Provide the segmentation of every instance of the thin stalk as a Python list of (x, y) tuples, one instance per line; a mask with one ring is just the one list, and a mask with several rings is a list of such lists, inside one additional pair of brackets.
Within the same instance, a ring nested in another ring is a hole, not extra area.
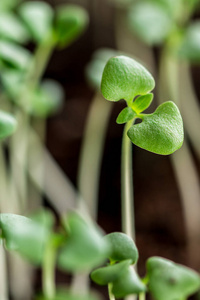
[(46, 250), (44, 256), (42, 270), (42, 279), (43, 293), (45, 297), (46, 298), (50, 300), (50, 299), (54, 299), (56, 292), (55, 276), (56, 256), (56, 246), (55, 248), (53, 244), (52, 246), (52, 241), (50, 240), (46, 247)]
[(139, 296), (139, 300), (145, 300), (146, 298), (146, 294), (144, 293), (140, 293)]
[(122, 190), (121, 194), (122, 220), (122, 231), (128, 235), (134, 240), (135, 240), (135, 228), (134, 211), (134, 207), (133, 184), (133, 173), (132, 168), (133, 170), (132, 161), (132, 144), (130, 140), (127, 135), (127, 132), (133, 123), (132, 119), (131, 121), (127, 122), (124, 129), (122, 140), (122, 144), (121, 165), (121, 186)]
[(3, 300), (7, 300), (9, 299), (8, 292), (8, 283), (7, 272), (6, 255), (5, 250), (3, 245), (3, 241), (0, 237), (0, 272), (1, 276), (0, 277), (0, 299)]
[(109, 299), (111, 300), (115, 300), (115, 298), (113, 294), (112, 293), (112, 283), (109, 283), (108, 285), (108, 289)]
[[(200, 229), (200, 191), (198, 175), (194, 161), (188, 145), (187, 139), (185, 138), (184, 144), (181, 149), (180, 149), (172, 155), (170, 157), (174, 170), (176, 177), (181, 198), (187, 238), (188, 244), (188, 256), (191, 267), (195, 267), (200, 265), (200, 260), (197, 254), (200, 250), (200, 240), (199, 235)], [(165, 84), (160, 86), (160, 91), (164, 90), (168, 92), (169, 99), (171, 99), (176, 103), (177, 103), (182, 113), (182, 99), (179, 92), (179, 67), (178, 63), (175, 58), (172, 58), (169, 54), (165, 48), (161, 58), (161, 62), (160, 83)], [(162, 102), (162, 95), (160, 92), (160, 102)]]

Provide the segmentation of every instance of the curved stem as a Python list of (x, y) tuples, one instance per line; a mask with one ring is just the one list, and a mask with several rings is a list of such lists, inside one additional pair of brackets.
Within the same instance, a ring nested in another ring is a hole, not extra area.
[(134, 207), (133, 200), (134, 202), (133, 189), (133, 183), (132, 160), (132, 144), (130, 140), (127, 135), (127, 131), (131, 126), (133, 122), (132, 120), (128, 122), (127, 122), (124, 129), (122, 140), (122, 144), (121, 165), (121, 186), (122, 190), (121, 193), (122, 221), (122, 230), (134, 240), (135, 240), (135, 228), (134, 211)]

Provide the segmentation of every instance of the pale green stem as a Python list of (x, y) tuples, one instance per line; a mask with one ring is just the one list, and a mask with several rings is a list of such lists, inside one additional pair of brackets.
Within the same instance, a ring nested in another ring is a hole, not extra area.
[[(180, 149), (172, 155), (170, 157), (175, 173), (178, 185), (182, 203), (183, 213), (185, 221), (186, 232), (188, 241), (188, 256), (190, 261), (190, 265), (194, 267), (194, 266), (199, 265), (200, 261), (198, 254), (200, 250), (200, 201), (199, 203), (200, 195), (200, 189), (198, 176), (195, 164), (187, 142), (187, 139), (185, 138), (184, 144), (181, 149)], [(166, 86), (160, 86), (160, 90), (168, 90), (167, 96), (172, 100), (179, 105), (180, 111), (182, 107), (181, 104), (182, 104), (179, 92), (179, 69), (178, 62), (173, 58), (166, 52), (164, 52), (161, 58), (161, 65), (162, 69), (160, 74), (161, 78), (160, 82)], [(164, 100), (162, 94), (160, 94), (160, 99), (161, 103)], [(163, 74), (164, 70), (166, 72), (164, 76), (166, 76), (163, 80)]]
[(146, 298), (146, 294), (144, 293), (140, 293), (139, 296), (139, 300), (145, 300)]
[(121, 185), (122, 193), (121, 191), (122, 196), (121, 196), (122, 218), (122, 231), (128, 235), (134, 240), (135, 240), (135, 227), (134, 213), (134, 209), (133, 182), (133, 175), (132, 168), (133, 170), (132, 159), (132, 144), (130, 140), (127, 135), (127, 133), (128, 129), (132, 126), (133, 122), (132, 120), (128, 122), (127, 122), (124, 129), (122, 141), (121, 167)]
[(115, 300), (115, 298), (113, 294), (112, 293), (112, 283), (109, 283), (108, 285), (108, 289), (109, 299), (111, 300)]
[(56, 256), (56, 247), (53, 246), (51, 241), (47, 244), (44, 256), (42, 270), (42, 277), (43, 293), (45, 297), (46, 298), (50, 300), (52, 299), (53, 300), (55, 296), (56, 292), (55, 276)]
[(7, 272), (6, 257), (6, 253), (3, 245), (3, 241), (0, 237), (0, 272), (1, 276), (0, 277), (0, 299), (3, 300), (7, 300), (9, 299), (8, 292), (8, 283)]
[[(89, 213), (89, 216), (94, 220), (96, 220), (98, 211), (98, 204), (99, 182), (103, 150), (104, 144), (108, 123), (110, 116), (112, 107), (112, 103), (108, 102), (107, 100), (103, 99), (99, 92), (97, 92), (91, 104), (85, 128), (80, 154), (79, 166), (78, 171), (78, 190), (80, 194), (78, 205), (78, 210), (84, 214)], [(88, 273), (84, 274), (75, 274), (72, 281), (71, 288), (74, 292), (78, 290), (80, 285), (80, 281), (84, 282), (85, 284), (84, 290), (87, 291), (89, 287)], [(85, 212), (85, 206), (88, 209)]]

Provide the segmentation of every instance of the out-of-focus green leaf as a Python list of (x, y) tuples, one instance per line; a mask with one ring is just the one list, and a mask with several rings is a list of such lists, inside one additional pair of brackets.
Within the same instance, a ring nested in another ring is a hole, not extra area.
[(191, 295), (198, 291), (200, 288), (200, 277), (198, 273), (191, 269), (181, 265), (175, 263), (169, 260), (159, 257), (151, 257), (147, 262), (147, 274), (149, 281), (149, 290), (155, 300), (168, 300), (183, 299), (187, 299)]
[(4, 139), (12, 134), (13, 134), (16, 129), (17, 125), (17, 123), (14, 117), (8, 113), (4, 112), (5, 111), (0, 111), (0, 140)]
[(129, 10), (128, 14), (127, 19), (130, 29), (134, 31), (143, 41), (150, 45), (158, 45), (162, 43), (168, 36), (172, 29), (174, 25), (173, 20), (169, 12), (157, 3), (146, 1), (141, 1), (136, 4)]
[(91, 273), (91, 279), (95, 282), (100, 285), (106, 285), (111, 282), (115, 281), (124, 271), (124, 269), (127, 269), (130, 264), (131, 266), (132, 260), (125, 260), (115, 264), (106, 266), (106, 267), (99, 268), (95, 270)]
[(125, 260), (130, 259), (132, 264), (136, 263), (138, 259), (138, 251), (136, 246), (133, 240), (127, 235), (123, 233), (119, 232), (115, 232), (113, 233), (107, 234), (104, 238), (105, 241), (109, 244), (110, 244), (111, 250), (109, 257), (109, 258), (112, 263), (117, 262), (119, 262)]
[(148, 94), (140, 96), (136, 98), (132, 105), (132, 109), (138, 113), (142, 112), (147, 109), (150, 105), (153, 99), (153, 95), (152, 93), (148, 93)]
[(60, 253), (58, 257), (58, 264), (60, 268), (65, 270), (72, 271), (80, 271), (84, 270), (86, 271), (92, 268), (96, 267), (105, 261), (108, 256), (109, 248), (108, 242), (104, 240), (102, 235), (100, 231), (93, 224), (89, 224), (84, 221), (79, 215), (75, 214), (71, 214), (67, 219), (66, 229), (68, 233), (68, 237), (65, 245), (61, 249)]
[(178, 52), (178, 56), (179, 54), (180, 58), (183, 58), (193, 63), (200, 63), (200, 21), (196, 21), (192, 23), (191, 23), (187, 29), (186, 29), (184, 37), (182, 43)]
[(9, 69), (4, 70), (0, 73), (0, 77), (1, 83), (3, 87), (5, 93), (15, 102), (16, 98), (17, 99), (22, 86), (24, 83), (24, 79), (25, 73), (20, 70), (16, 69), (12, 69), (8, 68)]
[(7, 11), (11, 10), (17, 6), (21, 1), (22, 0), (0, 0), (0, 9), (1, 13), (3, 11)]
[(4, 64), (6, 66), (8, 66), (19, 69), (26, 69), (30, 66), (29, 65), (31, 59), (31, 55), (29, 51), (22, 47), (16, 44), (6, 41), (0, 41), (0, 62)]
[(29, 110), (30, 108), (30, 113), (36, 116), (44, 118), (49, 116), (51, 115), (60, 109), (63, 103), (64, 97), (64, 93), (62, 88), (60, 84), (57, 82), (53, 80), (45, 80), (38, 89), (36, 89), (31, 98), (30, 105)]
[(123, 270), (123, 272), (112, 284), (112, 292), (116, 299), (120, 299), (132, 294), (139, 294), (146, 291), (146, 287), (143, 282), (142, 282), (132, 266), (130, 266)]
[(135, 115), (136, 117), (136, 112), (134, 111), (133, 110), (131, 107), (125, 107), (120, 113), (117, 118), (116, 122), (119, 124), (122, 124), (127, 122), (133, 119), (134, 119)]
[(42, 260), (44, 252), (44, 248), (50, 235), (49, 229), (43, 224), (38, 223), (30, 219), (20, 215), (8, 214), (0, 214), (0, 227), (6, 242), (6, 247), (10, 250), (16, 251), (31, 262), (35, 264), (40, 264)]
[(108, 60), (112, 57), (113, 57), (120, 53), (119, 52), (115, 50), (107, 48), (103, 48), (96, 51), (95, 51), (92, 57), (92, 59), (88, 64), (86, 68), (86, 76), (89, 83), (93, 88), (101, 90), (100, 89), (102, 76), (104, 68)]
[[(87, 300), (100, 300), (100, 298), (96, 295), (90, 294), (82, 295), (79, 293), (73, 293), (70, 291), (63, 288), (58, 288), (58, 289), (55, 296), (52, 298), (50, 299), (53, 300)], [(41, 296), (36, 297), (36, 300), (49, 300), (49, 298), (45, 298), (47, 297), (41, 295)]]
[(75, 40), (82, 34), (88, 24), (88, 15), (86, 11), (86, 10), (81, 7), (76, 5), (66, 4), (67, 5), (62, 5), (57, 7), (56, 9), (55, 22), (55, 32), (57, 39), (57, 43), (58, 47), (62, 48), (67, 46), (73, 42)]
[(14, 42), (23, 43), (27, 42), (29, 38), (29, 35), (26, 29), (22, 23), (19, 18), (16, 17), (13, 13), (9, 12), (10, 13), (6, 12), (2, 13), (0, 10), (0, 37), (4, 39), (8, 39), (14, 41)]
[(19, 14), (25, 23), (32, 36), (35, 41), (39, 43), (43, 41), (47, 38), (48, 38), (51, 32), (52, 32), (53, 24), (53, 16), (54, 18), (53, 10), (50, 5), (45, 2), (41, 1), (27, 1), (20, 5), (19, 10), (18, 9)]
[(154, 88), (155, 84), (154, 80), (151, 74), (140, 64), (134, 60), (128, 57), (124, 56), (117, 56), (119, 57), (114, 57), (109, 60), (106, 65), (104, 69), (102, 78), (101, 89), (103, 95), (107, 100), (114, 101), (119, 101), (120, 99), (124, 99), (128, 102), (132, 101), (137, 95), (143, 95), (150, 92)]
[(142, 116), (143, 121), (141, 123), (133, 125), (128, 131), (128, 135), (131, 141), (138, 146), (151, 152), (163, 155), (167, 155), (172, 153), (180, 148), (183, 142), (184, 135), (183, 130), (183, 123), (182, 118), (179, 111), (177, 107), (173, 102), (169, 101), (162, 104), (158, 107), (154, 113), (146, 115), (144, 113)]

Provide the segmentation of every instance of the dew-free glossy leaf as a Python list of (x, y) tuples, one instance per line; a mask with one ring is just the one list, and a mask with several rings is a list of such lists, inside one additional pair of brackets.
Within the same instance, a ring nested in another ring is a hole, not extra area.
[(146, 287), (143, 282), (142, 282), (132, 266), (130, 266), (126, 268), (120, 275), (112, 284), (112, 292), (116, 299), (122, 298), (128, 296), (126, 295), (134, 294), (138, 294), (146, 291)]
[(27, 259), (31, 262), (36, 264), (40, 264), (42, 259), (45, 245), (49, 237), (49, 230), (44, 226), (38, 223), (37, 223), (30, 219), (20, 215), (8, 214), (0, 214), (0, 227), (2, 231), (4, 237), (6, 241), (6, 247), (10, 250), (14, 250), (20, 253), (23, 257)]
[(141, 123), (134, 125), (129, 129), (127, 134), (132, 142), (136, 145), (151, 152), (163, 155), (167, 155), (172, 153), (180, 148), (183, 142), (184, 135), (183, 130), (183, 124), (181, 116), (179, 111), (176, 105), (173, 102), (169, 101), (162, 104), (158, 107), (154, 113), (147, 115), (143, 115), (143, 120)]
[(148, 93), (150, 94), (143, 95), (136, 98), (132, 105), (132, 108), (138, 113), (142, 112), (147, 109), (150, 105), (153, 99), (153, 95), (152, 93)]
[(200, 289), (200, 277), (198, 273), (191, 269), (181, 265), (175, 263), (169, 260), (159, 257), (153, 257), (147, 260), (147, 275), (149, 279), (149, 288), (150, 292), (155, 300), (168, 300), (183, 299), (187, 299), (191, 295), (196, 292)]
[(17, 123), (14, 117), (8, 113), (1, 111), (0, 112), (0, 140), (4, 139), (12, 134), (13, 134), (16, 129), (17, 125)]
[(59, 47), (64, 47), (70, 44), (80, 36), (83, 32), (88, 24), (88, 15), (85, 9), (77, 5), (68, 4), (64, 5), (58, 6), (56, 10), (55, 31), (57, 38), (57, 43)]
[(29, 65), (31, 57), (31, 55), (29, 51), (22, 47), (14, 43), (6, 41), (0, 41), (0, 61), (4, 64), (10, 66), (14, 68), (21, 69), (26, 69)]
[(91, 224), (86, 223), (79, 215), (75, 214), (71, 214), (67, 219), (66, 228), (68, 232), (68, 237), (66, 241), (66, 244), (62, 247), (58, 257), (58, 264), (60, 268), (65, 270), (72, 271), (90, 270), (95, 267), (106, 261), (105, 260), (108, 255), (109, 247), (108, 243), (104, 240), (102, 235), (100, 231), (91, 223)]
[(30, 105), (30, 111), (33, 115), (44, 118), (49, 116), (50, 115), (51, 115), (57, 111), (61, 108), (63, 102), (64, 96), (63, 90), (60, 84), (53, 80), (46, 80), (44, 81), (43, 81), (40, 87), (36, 89), (31, 98)]
[(136, 116), (136, 112), (134, 111), (133, 110), (131, 107), (125, 107), (119, 114), (116, 121), (118, 124), (122, 124), (127, 122), (131, 120)]
[(31, 34), (34, 40), (39, 43), (45, 40), (49, 35), (52, 30), (53, 24), (53, 11), (50, 5), (45, 2), (41, 1), (27, 1), (29, 2), (24, 2), (19, 8), (19, 14), (23, 20)]
[(19, 18), (16, 17), (13, 13), (9, 12), (3, 12), (5, 13), (0, 13), (0, 37), (2, 37), (4, 39), (8, 39), (14, 41), (14, 42), (23, 43), (27, 41), (29, 37), (28, 33), (26, 29), (23, 25)]
[(123, 233), (119, 232), (115, 232), (113, 233), (107, 234), (104, 238), (105, 241), (110, 244), (111, 250), (109, 257), (110, 261), (113, 262), (119, 262), (124, 260), (131, 259), (132, 260), (132, 264), (137, 262), (138, 256), (138, 251), (136, 246), (133, 240), (127, 235)]
[(130, 28), (145, 42), (150, 45), (158, 45), (162, 43), (166, 39), (173, 27), (173, 21), (170, 14), (163, 6), (153, 2), (141, 1), (136, 4), (129, 10), (128, 17), (128, 23)]
[(107, 100), (114, 101), (119, 101), (120, 99), (124, 99), (129, 102), (133, 100), (135, 96), (139, 95), (143, 95), (149, 92), (154, 88), (155, 84), (154, 80), (152, 76), (141, 64), (130, 58), (125, 56), (118, 56), (110, 59), (107, 63), (104, 69), (102, 77), (101, 90), (103, 95)]
[(132, 262), (132, 260), (125, 260), (116, 264), (110, 265), (94, 270), (91, 274), (91, 279), (96, 283), (100, 285), (106, 285), (111, 282), (115, 281), (122, 273), (123, 275), (124, 270), (128, 268), (129, 264), (130, 266)]
[(186, 59), (191, 62), (195, 63), (196, 62), (200, 62), (200, 21), (196, 21), (192, 23), (191, 23), (187, 29), (184, 36), (183, 41), (178, 52), (179, 56)]

